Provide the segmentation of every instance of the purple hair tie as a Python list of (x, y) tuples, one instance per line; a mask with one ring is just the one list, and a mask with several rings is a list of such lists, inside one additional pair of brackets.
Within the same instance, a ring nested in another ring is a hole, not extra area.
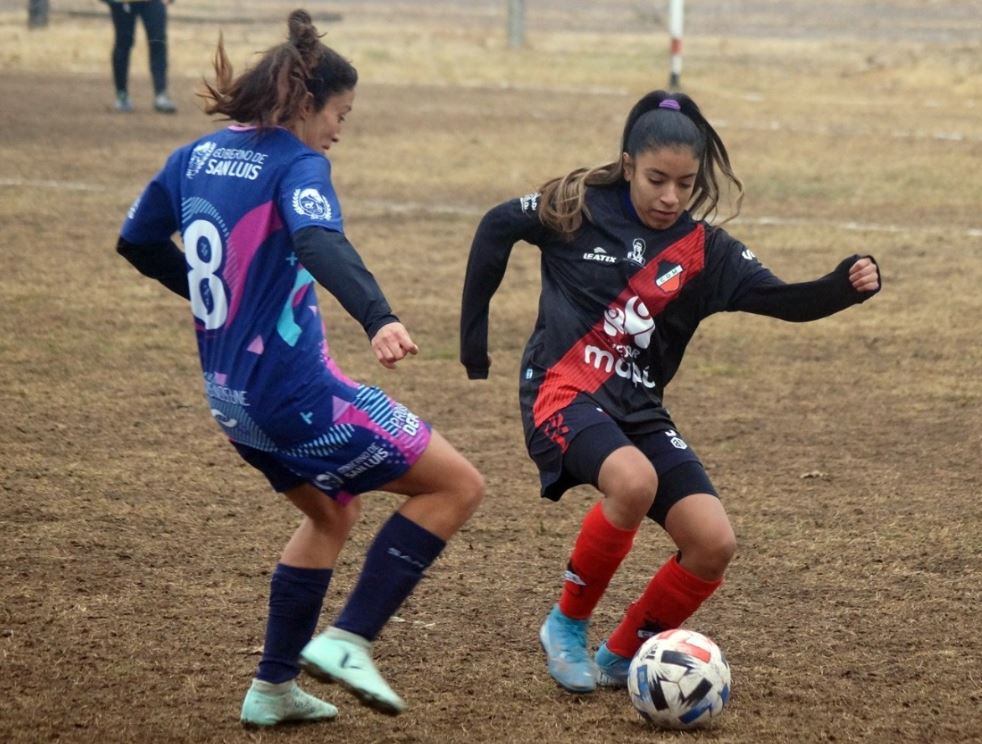
[(680, 104), (676, 100), (672, 99), (664, 99), (658, 104), (658, 108), (669, 109), (680, 111), (681, 109)]

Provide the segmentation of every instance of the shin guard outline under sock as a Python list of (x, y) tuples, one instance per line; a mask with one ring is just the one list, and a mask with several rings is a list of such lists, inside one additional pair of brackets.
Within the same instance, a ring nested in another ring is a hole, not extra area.
[(571, 554), (559, 603), (560, 611), (568, 617), (581, 620), (589, 618), (617, 569), (630, 550), (638, 528), (622, 529), (612, 524), (603, 513), (603, 502), (599, 502), (586, 514)]
[(651, 580), (640, 598), (630, 605), (621, 622), (607, 640), (607, 648), (618, 655), (629, 658), (633, 656), (646, 638), (661, 631), (680, 627), (722, 583), (722, 579), (710, 581), (702, 579), (681, 566), (674, 554), (659, 570)]

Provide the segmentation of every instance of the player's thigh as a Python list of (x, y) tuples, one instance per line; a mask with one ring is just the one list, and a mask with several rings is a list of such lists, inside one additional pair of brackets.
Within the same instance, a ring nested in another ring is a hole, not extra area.
[(379, 490), (409, 496), (438, 492), (464, 492), (467, 496), (479, 499), (483, 495), (484, 483), (483, 478), (476, 468), (437, 431), (433, 430), (427, 447), (413, 465), (400, 477), (380, 487)]
[(284, 496), (289, 500), (308, 518), (318, 525), (334, 525), (344, 528), (348, 528), (356, 522), (360, 514), (361, 508), (361, 500), (357, 496), (352, 498), (343, 504), (332, 498), (319, 489), (309, 483), (304, 483), (283, 492)]
[(596, 481), (598, 489), (608, 496), (625, 494), (646, 499), (649, 507), (657, 488), (657, 476), (654, 468), (647, 456), (634, 445), (626, 444), (613, 451), (605, 458), (600, 466)]

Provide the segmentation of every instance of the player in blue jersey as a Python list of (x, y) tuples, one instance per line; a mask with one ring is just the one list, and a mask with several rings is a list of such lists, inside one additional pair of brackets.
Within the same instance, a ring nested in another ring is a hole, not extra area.
[[(295, 682), (301, 668), (320, 680), (338, 682), (379, 713), (398, 714), (406, 705), (380, 675), (372, 661), (372, 642), (458, 528), (470, 517), (483, 497), (483, 480), (473, 466), (424, 421), (374, 387), (359, 384), (342, 374), (329, 353), (314, 287), (315, 281), (328, 289), (363, 327), (379, 362), (389, 368), (418, 349), (344, 234), (342, 216), (325, 152), (337, 142), (354, 100), (357, 74), (351, 64), (321, 42), (308, 14), (299, 10), (289, 14), (289, 40), (267, 51), (254, 67), (235, 77), (220, 40), (215, 60), (216, 82), (206, 85), (207, 110), (235, 123), (176, 150), (133, 205), (122, 229), (117, 250), (143, 273), (190, 301), (202, 367), (204, 392), (213, 418), (244, 459), (263, 473), (305, 516), (284, 549), (272, 577), (264, 652), (241, 709), (242, 723), (256, 726), (334, 718), (335, 707), (301, 690)], [(360, 510), (359, 494), (374, 489), (410, 496), (381, 528), (368, 551), (360, 577), (337, 618), (325, 632), (313, 637), (332, 569)], [(181, 234), (183, 252), (171, 241), (175, 231)]]
[[(540, 472), (542, 496), (558, 500), (566, 489), (585, 482), (596, 487), (604, 497), (587, 513), (572, 550), (559, 599), (539, 630), (551, 675), (565, 690), (590, 693), (597, 685), (624, 686), (630, 659), (647, 636), (680, 625), (716, 590), (736, 547), (732, 526), (702, 463), (678, 430), (661, 400), (700, 321), (715, 312), (740, 310), (795, 321), (815, 320), (864, 301), (880, 290), (879, 270), (872, 257), (854, 255), (843, 260), (831, 274), (812, 282), (786, 284), (764, 267), (752, 252), (720, 228), (692, 215), (714, 214), (719, 200), (719, 182), (726, 179), (742, 197), (742, 185), (733, 173), (724, 144), (690, 97), (655, 91), (640, 99), (627, 117), (617, 161), (548, 181), (540, 192), (496, 206), (484, 217), (474, 238), (467, 269), (461, 320), (461, 359), (471, 378), (487, 377), (491, 358), (487, 355), (488, 305), (502, 278), (512, 246), (521, 239), (538, 247), (542, 254), (542, 292), (537, 323), (523, 355), (520, 395), (527, 447)], [(592, 659), (586, 646), (589, 619), (646, 515), (664, 527), (679, 549), (656, 573)]]

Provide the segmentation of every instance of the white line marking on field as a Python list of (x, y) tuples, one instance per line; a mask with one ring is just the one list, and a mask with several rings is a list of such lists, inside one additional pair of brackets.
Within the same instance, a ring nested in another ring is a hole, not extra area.
[[(626, 96), (632, 92), (629, 88), (598, 85), (538, 85), (523, 83), (503, 81), (499, 82), (485, 81), (429, 81), (424, 84), (413, 87), (427, 88), (502, 91), (513, 91), (527, 93), (553, 93), (606, 96)], [(405, 87), (405, 83), (392, 79), (378, 79), (373, 83), (392, 86)]]
[[(849, 231), (895, 233), (901, 233), (931, 231), (942, 229), (928, 226), (911, 226), (889, 225), (851, 221), (841, 222), (830, 222), (805, 218), (786, 218), (767, 216), (760, 217), (738, 217), (729, 224), (742, 224), (758, 226), (774, 226), (778, 227), (793, 226), (803, 226), (828, 227)], [(979, 232), (982, 236), (982, 231), (971, 229), (967, 229), (964, 234), (971, 236), (973, 232)]]
[(750, 131), (785, 131), (790, 133), (826, 136), (865, 136), (878, 137), (887, 136), (898, 139), (930, 140), (948, 142), (982, 142), (982, 134), (968, 133), (953, 131), (896, 130), (885, 132), (865, 127), (844, 129), (831, 126), (803, 126), (788, 124), (778, 121), (732, 123), (725, 120), (718, 120), (714, 125), (722, 130), (727, 128)]
[[(812, 226), (817, 228), (836, 229), (858, 232), (875, 232), (896, 234), (907, 233), (941, 232), (951, 228), (947, 226), (897, 225), (851, 221), (837, 222), (805, 218), (762, 216), (760, 217), (736, 217), (731, 223), (765, 227)], [(350, 201), (358, 211), (377, 212), (402, 215), (480, 217), (486, 212), (485, 208), (460, 204), (436, 204), (416, 202), (399, 202), (368, 199)], [(81, 182), (8, 178), (0, 178), (0, 187), (38, 188), (90, 192), (108, 191), (106, 186)], [(982, 227), (953, 228), (966, 237), (982, 239)]]
[(0, 187), (35, 188), (76, 191), (87, 191), (92, 192), (105, 191), (106, 187), (101, 185), (78, 182), (51, 180), (21, 179), (17, 178), (0, 178)]
[[(855, 232), (875, 232), (896, 234), (934, 232), (943, 232), (951, 228), (967, 237), (982, 238), (982, 228), (953, 228), (949, 226), (897, 225), (851, 221), (836, 222), (806, 218), (788, 218), (768, 216), (759, 217), (738, 217), (728, 224), (740, 224), (765, 227), (809, 226), (825, 229), (836, 229)], [(437, 205), (413, 202), (390, 202), (382, 200), (351, 200), (356, 209), (392, 214), (425, 216), (448, 215), (470, 217), (480, 217), (488, 210), (478, 207), (463, 205), (441, 204)]]
[(394, 202), (382, 200), (352, 200), (358, 207), (390, 214), (411, 215), (441, 215), (464, 216), (481, 216), (488, 210), (472, 206), (448, 204), (433, 204), (409, 202)]

